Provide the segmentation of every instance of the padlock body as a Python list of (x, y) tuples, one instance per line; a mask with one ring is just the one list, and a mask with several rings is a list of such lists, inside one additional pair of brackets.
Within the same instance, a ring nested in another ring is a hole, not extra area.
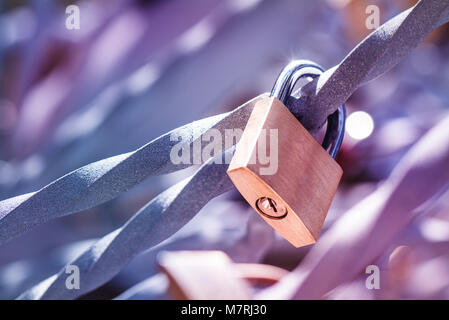
[[(236, 187), (247, 201), (261, 216), (268, 223), (293, 245), (298, 247), (314, 243), (317, 239), (343, 172), (341, 168), (336, 162), (309, 133), (284, 105), (277, 98), (264, 98), (255, 105), (228, 169), (228, 174)], [(286, 208), (286, 215), (269, 214), (258, 204), (260, 198), (269, 198), (274, 200), (277, 205), (276, 213), (281, 213), (280, 208)], [(270, 163), (277, 160), (276, 164)], [(277, 135), (276, 139), (272, 138)]]

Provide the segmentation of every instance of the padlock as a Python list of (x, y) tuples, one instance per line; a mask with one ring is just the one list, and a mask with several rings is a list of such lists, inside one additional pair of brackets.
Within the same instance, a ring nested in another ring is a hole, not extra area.
[[(260, 101), (255, 105), (232, 159), (227, 172), (231, 180), (242, 195), (264, 220), (296, 247), (307, 245), (316, 242), (331, 203), (341, 178), (343, 171), (335, 160), (343, 140), (345, 120), (345, 108), (342, 104), (335, 113), (328, 117), (326, 135), (321, 146), (284, 105), (297, 81), (302, 78), (319, 76), (323, 71), (317, 64), (304, 60), (298, 60), (291, 63), (284, 68), (275, 84), (270, 96)], [(267, 163), (267, 154), (270, 154), (270, 162), (277, 161), (277, 163)]]
[(234, 263), (224, 252), (218, 251), (203, 251), (175, 251), (163, 252), (158, 255), (158, 263), (162, 271), (167, 277), (169, 281), (169, 291), (175, 299), (200, 300), (221, 300), (225, 299), (240, 300), (247, 300), (252, 299), (255, 292), (253, 286), (259, 289), (264, 286), (273, 285), (279, 281), (288, 274), (288, 271), (281, 268), (266, 264), (240, 263)]

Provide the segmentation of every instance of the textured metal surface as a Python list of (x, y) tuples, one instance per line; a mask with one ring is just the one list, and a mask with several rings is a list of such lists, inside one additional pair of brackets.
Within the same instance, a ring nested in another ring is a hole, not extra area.
[(101, 160), (88, 165), (72, 172), (36, 192), (23, 195), (5, 200), (0, 202), (0, 245), (36, 226), (55, 218), (78, 212), (105, 202), (128, 190), (149, 176), (169, 173), (186, 168), (187, 164), (174, 164), (170, 159), (170, 152), (172, 148), (178, 141), (171, 141), (170, 136), (182, 137), (182, 141), (190, 143), (190, 146), (210, 129), (218, 129), (224, 136), (224, 130), (231, 128), (244, 128), (253, 106), (259, 98), (255, 98), (230, 113), (225, 113), (200, 120), (174, 130), (154, 140), (136, 151)]
[[(64, 268), (56, 275), (42, 282), (37, 286), (24, 293), (20, 298), (25, 299), (73, 299), (98, 287), (116, 275), (134, 257), (142, 251), (158, 244), (172, 235), (193, 218), (209, 200), (233, 188), (233, 184), (226, 175), (227, 164), (214, 164), (215, 158), (202, 166), (195, 175), (180, 182), (160, 194), (138, 212), (122, 227), (110, 233), (99, 240), (70, 264), (80, 267), (80, 290), (67, 290), (65, 283), (67, 276)], [(226, 152), (217, 156), (216, 158), (232, 153), (234, 148), (232, 148)]]
[(342, 63), (327, 70), (322, 76), (303, 88), (306, 97), (298, 99), (290, 98), (289, 105), (292, 112), (301, 119), (302, 124), (310, 131), (315, 131), (324, 124), (328, 116), (337, 110), (338, 106), (345, 102), (357, 88), (385, 73), (398, 63), (416, 47), (432, 30), (449, 21), (449, 0), (421, 0), (413, 7), (399, 14), (382, 25), (367, 37), (343, 59)]
[[(188, 222), (210, 199), (233, 188), (226, 175), (227, 165), (207, 163), (193, 177), (175, 185), (154, 199), (121, 228), (105, 236), (71, 263), (81, 267), (81, 290), (67, 290), (65, 286), (65, 269), (32, 288), (22, 295), (22, 299), (66, 299), (75, 298), (98, 287), (113, 277), (136, 255), (143, 250), (157, 244), (167, 238)], [(0, 245), (34, 227), (51, 219), (80, 211), (107, 201), (124, 192), (151, 175), (168, 173), (185, 168), (187, 165), (173, 165), (169, 158), (170, 150), (174, 143), (167, 133), (134, 152), (124, 154), (99, 161), (79, 169), (67, 175), (36, 192), (5, 200), (0, 202)], [(287, 104), (293, 113), (298, 116), (306, 127), (312, 131), (320, 127), (331, 114), (360, 86), (389, 70), (414, 48), (435, 28), (449, 20), (449, 0), (423, 0), (412, 8), (398, 15), (380, 27), (355, 48), (339, 65), (327, 71), (303, 89), (304, 95), (299, 99), (291, 98)], [(231, 112), (197, 121), (180, 128), (175, 131), (192, 143), (211, 128), (222, 130), (228, 128), (244, 128), (253, 106), (254, 100)]]

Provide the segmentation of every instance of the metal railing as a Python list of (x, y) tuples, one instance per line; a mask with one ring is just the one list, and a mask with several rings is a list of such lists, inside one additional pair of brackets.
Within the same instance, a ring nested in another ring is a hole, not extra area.
[[(74, 171), (55, 181), (38, 191), (8, 199), (0, 202), (0, 245), (54, 218), (76, 213), (103, 203), (128, 190), (150, 176), (165, 174), (186, 168), (189, 165), (175, 165), (170, 160), (170, 150), (177, 142), (170, 139), (171, 134), (180, 136), (191, 145), (210, 129), (244, 128), (253, 106), (258, 97), (230, 112), (199, 120), (169, 132), (135, 151), (98, 161)], [(156, 197), (139, 211), (123, 226), (100, 239), (70, 264), (80, 268), (81, 290), (67, 290), (65, 283), (67, 275), (64, 268), (58, 273), (23, 293), (21, 299), (72, 299), (101, 286), (117, 274), (134, 256), (166, 239), (192, 219), (209, 200), (234, 188), (226, 174), (227, 165), (215, 163), (214, 159), (209, 159), (193, 176), (171, 187)], [(410, 52), (433, 30), (449, 20), (449, 0), (421, 0), (412, 8), (401, 13), (378, 28), (366, 38), (338, 65), (326, 71), (322, 76), (302, 88), (305, 95), (298, 99), (291, 97), (287, 104), (290, 109), (311, 132), (315, 131), (323, 125), (328, 115), (334, 112), (338, 106), (345, 102), (358, 87), (388, 71)], [(234, 150), (230, 149), (220, 156), (228, 155)]]

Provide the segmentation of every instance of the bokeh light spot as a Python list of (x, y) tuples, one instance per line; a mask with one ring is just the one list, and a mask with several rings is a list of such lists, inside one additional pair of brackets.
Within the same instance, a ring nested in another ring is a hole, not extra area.
[(349, 115), (346, 122), (346, 130), (349, 136), (354, 139), (358, 140), (362, 140), (368, 138), (372, 133), (374, 129), (374, 122), (371, 116), (367, 113), (363, 111), (356, 111)]

